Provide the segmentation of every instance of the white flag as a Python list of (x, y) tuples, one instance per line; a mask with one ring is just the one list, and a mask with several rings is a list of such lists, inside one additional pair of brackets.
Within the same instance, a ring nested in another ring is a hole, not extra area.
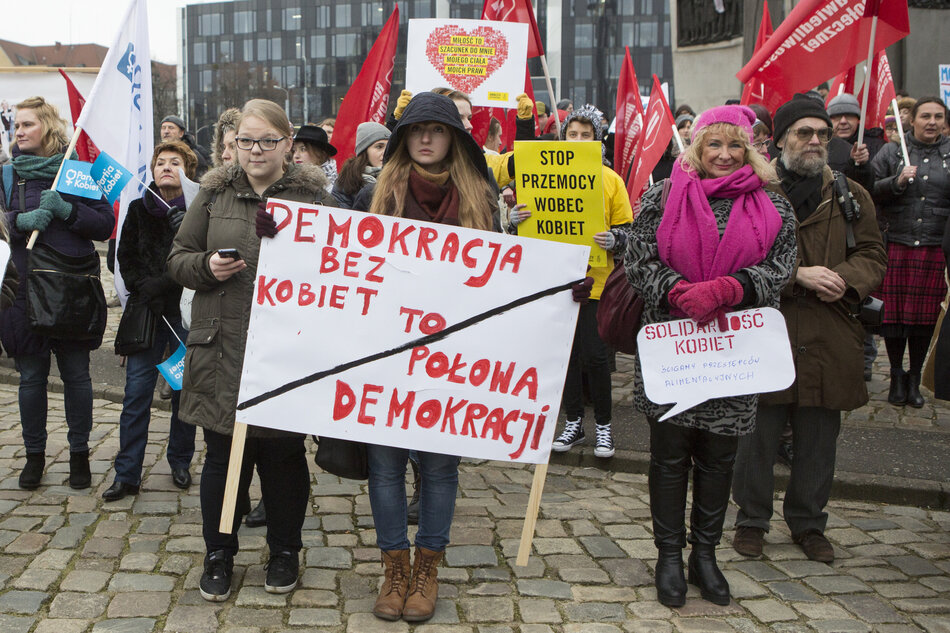
[[(146, 0), (131, 0), (117, 35), (109, 50), (77, 122), (101, 151), (105, 152), (133, 173), (135, 177), (121, 195), (117, 225), (117, 244), (121, 237), (121, 230), (129, 202), (142, 196), (145, 184), (151, 181), (150, 165), (153, 149), (152, 86)], [(116, 263), (115, 280), (117, 292), (123, 303), (128, 295)]]

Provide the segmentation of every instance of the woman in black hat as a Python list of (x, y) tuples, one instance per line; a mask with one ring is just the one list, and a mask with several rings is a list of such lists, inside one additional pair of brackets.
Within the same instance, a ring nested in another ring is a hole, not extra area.
[[(413, 97), (393, 131), (385, 152), (383, 167), (378, 178), (369, 212), (437, 223), (491, 231), (496, 203), (483, 153), (463, 125), (456, 105), (447, 97), (426, 91)], [(386, 577), (373, 610), (377, 617), (388, 620), (425, 621), (433, 616), (438, 591), (437, 567), (448, 544), (458, 485), (458, 456), (418, 451), (421, 479), (421, 491), (415, 561), (410, 573), (405, 478), (409, 449), (369, 444), (369, 496)]]
[(320, 127), (311, 125), (302, 125), (294, 137), (293, 154), (293, 163), (298, 164), (308, 164), (318, 166), (322, 168), (327, 177), (327, 192), (331, 191), (337, 177), (336, 162), (329, 159), (337, 154), (337, 150), (329, 141), (326, 131)]

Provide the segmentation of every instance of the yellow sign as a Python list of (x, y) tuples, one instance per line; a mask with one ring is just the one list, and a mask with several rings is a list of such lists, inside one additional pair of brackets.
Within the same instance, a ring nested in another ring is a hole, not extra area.
[(607, 267), (613, 263), (608, 253), (594, 242), (593, 235), (607, 230), (603, 194), (603, 168), (601, 142), (564, 142), (516, 141), (514, 145), (517, 195), (518, 202), (526, 204), (532, 216), (518, 225), (518, 235), (591, 247), (589, 263), (592, 268)]

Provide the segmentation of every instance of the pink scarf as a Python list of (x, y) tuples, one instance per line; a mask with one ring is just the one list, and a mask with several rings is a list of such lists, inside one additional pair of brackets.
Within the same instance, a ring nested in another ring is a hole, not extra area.
[[(685, 171), (677, 160), (672, 173), (669, 194), (657, 233), (659, 256), (664, 263), (681, 274), (691, 283), (713, 279), (759, 263), (766, 257), (781, 227), (781, 217), (764, 190), (765, 182), (756, 175), (749, 164), (728, 175), (718, 178), (700, 179), (695, 171)], [(716, 218), (708, 202), (708, 198), (726, 198), (734, 201), (724, 233), (720, 239)]]

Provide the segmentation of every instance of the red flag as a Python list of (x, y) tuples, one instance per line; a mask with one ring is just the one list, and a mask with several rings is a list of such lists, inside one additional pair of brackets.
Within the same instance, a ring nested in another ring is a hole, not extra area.
[[(74, 125), (78, 118), (86, 101), (66, 73), (61, 68), (59, 71), (66, 83), (67, 90), (69, 101), (72, 121)], [(76, 146), (76, 150), (80, 160), (86, 162), (94, 162), (99, 153), (98, 149), (85, 132), (80, 133)]]
[(629, 47), (625, 47), (625, 55), (618, 83), (616, 106), (615, 140), (613, 162), (615, 171), (624, 178), (630, 168), (639, 138), (644, 118), (644, 114), (635, 71), (629, 51)]
[[(869, 84), (868, 103), (865, 122), (862, 126), (866, 129), (877, 127), (883, 129), (885, 125), (885, 119), (889, 105), (896, 96), (888, 60), (885, 51), (881, 50), (875, 55), (868, 78)], [(863, 98), (863, 90), (858, 96), (859, 105)]]
[(529, 25), (529, 34), (527, 52), (527, 57), (531, 58), (544, 55), (544, 50), (541, 41), (540, 33), (536, 22), (534, 9), (529, 0), (485, 0), (481, 20), (488, 20), (525, 23)]
[(833, 98), (843, 93), (854, 94), (855, 76), (856, 67), (853, 67), (845, 72), (839, 74), (833, 79), (827, 96), (825, 102), (826, 107)]
[(653, 84), (645, 118), (645, 125), (637, 149), (635, 161), (627, 183), (627, 189), (632, 205), (639, 203), (639, 199), (650, 177), (651, 173), (661, 158), (671, 140), (675, 123), (669, 106), (663, 93), (657, 76), (653, 74)]
[[(743, 84), (756, 78), (766, 86), (764, 105), (773, 111), (796, 93), (811, 89), (831, 76), (844, 71), (866, 60), (868, 52), (872, 19), (864, 19), (865, 0), (802, 0), (764, 45), (736, 75)], [(907, 0), (880, 0), (877, 29), (873, 52), (881, 50), (906, 36), (910, 32)]]
[[(754, 78), (745, 84), (740, 101), (740, 105), (748, 105), (751, 103), (762, 103), (765, 99), (765, 84), (756, 78)], [(754, 57), (756, 52), (762, 48), (773, 32), (772, 23), (766, 0), (763, 5), (763, 13), (756, 39), (752, 57)]]
[(398, 3), (369, 52), (356, 79), (348, 90), (337, 115), (332, 144), (339, 150), (335, 159), (339, 170), (348, 158), (354, 155), (356, 132), (358, 124), (371, 121), (385, 125), (398, 37), (399, 15)]

